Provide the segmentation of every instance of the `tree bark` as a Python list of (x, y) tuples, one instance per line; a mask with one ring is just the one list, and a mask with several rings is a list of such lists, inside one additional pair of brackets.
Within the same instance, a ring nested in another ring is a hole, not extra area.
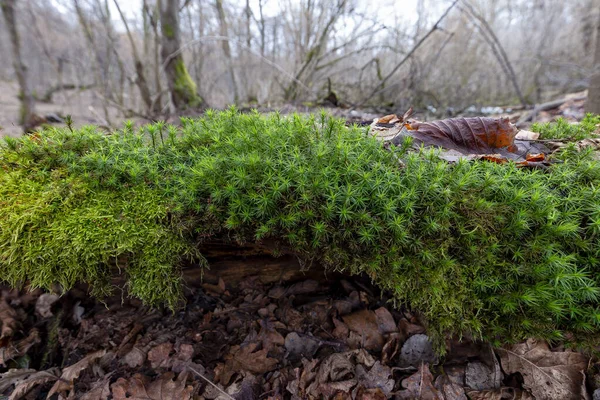
[(181, 41), (179, 19), (179, 0), (159, 0), (159, 8), (161, 27), (162, 46), (161, 53), (168, 85), (172, 100), (176, 109), (184, 109), (190, 107), (199, 107), (203, 100), (198, 96), (196, 85), (189, 74), (183, 59), (183, 55), (179, 52), (181, 45)]
[[(239, 101), (239, 93), (232, 61), (231, 52), (229, 41), (223, 39), (222, 43), (223, 51), (226, 58), (227, 65), (229, 73), (229, 83), (234, 96), (234, 102), (236, 105)], [(215, 0), (215, 5), (217, 12), (219, 21), (220, 31), (220, 35), (224, 37), (228, 37), (228, 27), (223, 7), (222, 0)]]
[(588, 92), (588, 97), (586, 103), (586, 111), (590, 113), (600, 114), (600, 20), (598, 23), (596, 30), (596, 43), (594, 60), (593, 73), (591, 77)]
[(34, 119), (35, 106), (34, 99), (28, 84), (27, 69), (21, 57), (20, 38), (18, 33), (15, 14), (15, 0), (0, 0), (0, 6), (10, 38), (13, 57), (13, 65), (18, 82), (20, 91), (20, 98), (21, 104), (19, 122), (22, 126), (25, 133), (34, 128), (35, 123)]

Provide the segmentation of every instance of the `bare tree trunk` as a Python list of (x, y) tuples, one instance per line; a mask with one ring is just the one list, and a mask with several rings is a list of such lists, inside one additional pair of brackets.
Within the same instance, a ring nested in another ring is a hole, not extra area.
[(166, 76), (169, 89), (174, 106), (178, 109), (183, 109), (189, 107), (196, 107), (200, 105), (202, 100), (197, 93), (197, 87), (188, 72), (183, 59), (183, 55), (179, 52), (181, 45), (179, 18), (179, 0), (159, 0), (159, 8), (161, 25), (162, 43), (161, 53)]
[(23, 127), (24, 132), (28, 132), (33, 128), (34, 120), (35, 103), (32, 94), (28, 85), (27, 69), (22, 60), (20, 44), (20, 38), (18, 33), (15, 15), (15, 0), (0, 0), (0, 6), (10, 38), (12, 49), (14, 70), (19, 84), (21, 105), (20, 111), (19, 122)]
[(106, 121), (110, 126), (110, 120), (107, 102), (109, 98), (107, 79), (107, 75), (108, 66), (101, 56), (94, 37), (91, 26), (89, 24), (78, 0), (72, 0), (78, 17), (78, 20), (84, 32), (84, 35), (90, 47), (90, 52), (94, 55), (96, 62), (93, 69), (95, 77), (95, 84), (102, 87), (103, 91), (102, 96), (102, 105)]
[(252, 37), (251, 32), (251, 22), (252, 12), (250, 6), (250, 0), (246, 0), (245, 14), (246, 20), (246, 43), (248, 48), (251, 48), (251, 41)]
[(108, 88), (108, 95), (118, 102), (124, 108), (124, 94), (126, 78), (126, 75), (124, 63), (118, 51), (118, 40), (116, 37), (114, 28), (112, 22), (109, 5), (109, 0), (104, 0), (103, 3), (98, 0), (98, 5), (101, 12), (101, 20), (106, 31), (106, 35), (108, 40), (106, 52), (106, 59), (108, 60), (109, 70), (110, 72), (110, 52), (114, 55), (119, 72), (119, 83), (118, 90), (116, 90), (110, 86), (110, 81), (108, 78), (106, 84)]
[(259, 23), (260, 29), (260, 44), (261, 56), (264, 57), (265, 55), (265, 21), (263, 11), (263, 0), (259, 0), (259, 9), (260, 19)]
[(600, 114), (600, 21), (598, 21), (596, 32), (596, 44), (594, 60), (593, 74), (591, 78), (589, 87), (588, 92), (588, 97), (586, 103), (586, 111), (590, 113)]
[[(234, 103), (238, 104), (239, 100), (239, 93), (234, 71), (229, 41), (223, 39), (222, 43), (223, 51), (226, 58), (229, 74), (229, 81), (234, 97)], [(223, 7), (222, 0), (215, 0), (215, 8), (216, 6), (219, 21), (220, 31), (220, 36), (228, 37), (228, 27)]]
[(134, 59), (134, 63), (136, 74), (135, 83), (138, 87), (147, 112), (154, 113), (159, 111), (156, 103), (153, 105), (151, 93), (146, 80), (142, 61), (137, 50), (137, 47), (128, 25), (126, 18), (122, 12), (117, 0), (113, 1), (119, 13), (126, 30), (126, 32), (132, 48), (132, 55)]
[(154, 34), (154, 53), (153, 51), (154, 59), (154, 77), (156, 93), (156, 98), (153, 100), (157, 109), (161, 109), (162, 105), (162, 93), (160, 55), (159, 57), (161, 40), (158, 30), (158, 8), (156, 5), (151, 12), (148, 4), (146, 0), (143, 0), (143, 12), (148, 18)]

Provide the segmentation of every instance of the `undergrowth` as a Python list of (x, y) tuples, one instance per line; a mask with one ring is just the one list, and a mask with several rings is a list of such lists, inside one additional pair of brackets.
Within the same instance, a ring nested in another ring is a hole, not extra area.
[(569, 146), (557, 157), (561, 159), (547, 171), (519, 169), (516, 165), (461, 161), (453, 165), (437, 158), (434, 151), (408, 152), (409, 144), (389, 152), (359, 127), (345, 128), (343, 121), (326, 117), (242, 115), (233, 110), (208, 113), (201, 119), (182, 119), (181, 129), (160, 123), (133, 130), (130, 124), (108, 136), (92, 126), (80, 130), (52, 129), (42, 135), (7, 140), (0, 150), (0, 277), (13, 286), (69, 289), (77, 282), (89, 283), (98, 296), (110, 292), (110, 276), (118, 267), (127, 275), (130, 293), (150, 304), (176, 307), (181, 298), (181, 265), (183, 258), (203, 259), (196, 249), (201, 240), (228, 237), (240, 242), (269, 240), (291, 248), (306, 260), (351, 274), (366, 273), (400, 303), (422, 313), (432, 334), (440, 341), (447, 334), (480, 336), (497, 344), (533, 337), (582, 343), (600, 333), (600, 242), (600, 166), (588, 154)]
[(600, 115), (587, 114), (580, 123), (572, 123), (561, 117), (554, 122), (542, 123), (533, 123), (530, 130), (540, 133), (540, 139), (557, 139), (582, 140), (597, 136), (600, 132)]

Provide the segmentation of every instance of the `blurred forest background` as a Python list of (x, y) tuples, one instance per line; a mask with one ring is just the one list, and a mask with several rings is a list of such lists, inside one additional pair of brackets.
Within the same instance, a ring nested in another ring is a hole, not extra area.
[(600, 0), (414, 0), (398, 2), (351, 0), (1, 0), (3, 17), (0, 21), (0, 125), (3, 133), (20, 132), (19, 125), (31, 126), (70, 114), (76, 122), (113, 126), (126, 118), (158, 119), (179, 114), (194, 114), (207, 107), (222, 108), (234, 103), (241, 107), (308, 109), (325, 105), (349, 111), (361, 110), (402, 112), (411, 105), (428, 118), (443, 117), (488, 106), (532, 107), (568, 93), (581, 92), (591, 87), (590, 96), (599, 97), (600, 51)]

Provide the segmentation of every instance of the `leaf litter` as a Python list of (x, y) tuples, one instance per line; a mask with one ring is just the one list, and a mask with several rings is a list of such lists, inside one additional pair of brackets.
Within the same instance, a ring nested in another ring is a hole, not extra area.
[(318, 282), (309, 280), (278, 285), (249, 280), (235, 290), (224, 283), (188, 291), (186, 307), (176, 312), (147, 308), (136, 300), (117, 298), (107, 300), (106, 304), (96, 303), (84, 290), (75, 289), (58, 298), (38, 292), (1, 291), (0, 320), (4, 334), (0, 354), (4, 366), (0, 371), (0, 393), (10, 399), (57, 399), (78, 398), (86, 400), (123, 399), (264, 399), (275, 400), (294, 399), (431, 399), (450, 400), (477, 399), (587, 399), (599, 378), (586, 380), (586, 373), (593, 364), (583, 354), (549, 347), (547, 343), (531, 341), (498, 350), (477, 341), (448, 339), (448, 353), (442, 359), (435, 354), (425, 328), (414, 314), (401, 308), (393, 308), (386, 294), (371, 286), (367, 278), (356, 277)]

